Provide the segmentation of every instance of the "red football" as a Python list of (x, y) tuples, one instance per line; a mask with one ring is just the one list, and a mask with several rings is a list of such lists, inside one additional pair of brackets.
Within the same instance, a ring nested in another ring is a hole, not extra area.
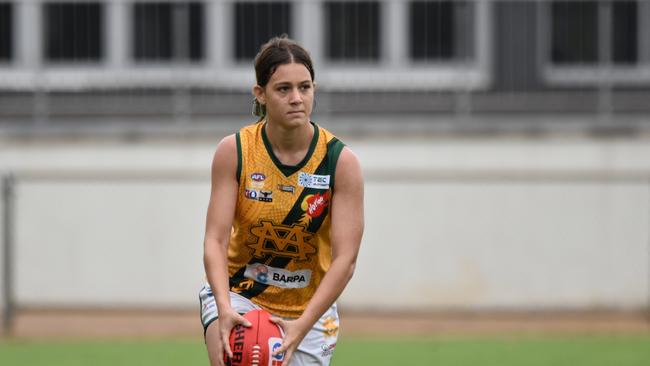
[(232, 331), (230, 337), (230, 346), (234, 357), (230, 359), (224, 354), (225, 365), (232, 366), (280, 366), (284, 359), (284, 354), (272, 356), (273, 351), (281, 346), (282, 340), (282, 332), (281, 328), (270, 320), (271, 315), (267, 311), (261, 310), (251, 310), (243, 316), (252, 323), (252, 327), (245, 327), (241, 325), (237, 325)]

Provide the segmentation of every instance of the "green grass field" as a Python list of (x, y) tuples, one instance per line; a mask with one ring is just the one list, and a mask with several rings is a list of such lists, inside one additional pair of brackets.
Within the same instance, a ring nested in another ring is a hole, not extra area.
[[(396, 366), (424, 365), (447, 366), (516, 366), (645, 366), (650, 365), (650, 335), (611, 337), (602, 336), (531, 338), (518, 339), (514, 337), (499, 339), (494, 338), (476, 339), (366, 339), (358, 338), (341, 340), (337, 346), (332, 365), (337, 366)], [(60, 341), (47, 343), (38, 341), (0, 340), (0, 366), (75, 366), (132, 365), (136, 366), (207, 365), (207, 358), (201, 340), (128, 341), (101, 342), (97, 341), (77, 342)]]

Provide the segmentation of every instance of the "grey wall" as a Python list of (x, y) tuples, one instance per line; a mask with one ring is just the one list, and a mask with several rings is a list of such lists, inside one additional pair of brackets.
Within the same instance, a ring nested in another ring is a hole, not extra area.
[[(340, 301), (344, 306), (360, 308), (401, 309), (496, 309), (614, 308), (633, 309), (648, 306), (650, 234), (650, 145), (646, 140), (626, 141), (571, 139), (526, 140), (516, 139), (383, 139), (359, 140), (343, 138), (362, 160), (366, 182), (366, 228), (357, 273)], [(201, 257), (205, 210), (209, 193), (209, 169), (214, 143), (142, 143), (128, 144), (3, 145), (0, 149), (0, 166), (18, 174), (16, 218), (16, 295), (19, 306), (195, 308), (196, 292), (203, 280)]]

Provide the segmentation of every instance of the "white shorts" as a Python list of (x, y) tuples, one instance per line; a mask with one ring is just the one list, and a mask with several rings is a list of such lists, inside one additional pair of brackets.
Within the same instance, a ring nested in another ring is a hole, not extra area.
[[(290, 366), (322, 366), (329, 365), (338, 338), (339, 322), (339, 318), (336, 304), (333, 304), (320, 318), (307, 334), (294, 353)], [(205, 284), (199, 292), (201, 319), (204, 328), (204, 332), (211, 323), (218, 318), (218, 313), (215, 299), (209, 285)], [(261, 309), (261, 308), (243, 296), (230, 292), (231, 307), (239, 313), (243, 314), (251, 310)]]

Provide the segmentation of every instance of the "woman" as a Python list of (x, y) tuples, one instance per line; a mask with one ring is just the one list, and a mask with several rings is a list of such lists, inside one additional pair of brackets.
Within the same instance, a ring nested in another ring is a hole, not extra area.
[(212, 365), (223, 365), (223, 351), (231, 358), (233, 353), (229, 346), (229, 335), (235, 324), (250, 325), (241, 315), (249, 310), (263, 308), (275, 316), (271, 319), (283, 328), (285, 334), (282, 345), (274, 354), (280, 355), (284, 352), (284, 365), (329, 365), (338, 334), (338, 316), (335, 302), (353, 275), (363, 230), (363, 184), (361, 170), (357, 157), (332, 134), (310, 121), (314, 98), (314, 69), (308, 52), (294, 41), (286, 38), (273, 38), (262, 47), (255, 60), (257, 83), (253, 88), (255, 113), (261, 120), (223, 139), (217, 146), (212, 165), (212, 188), (207, 217), (204, 250), (204, 261), (208, 284), (200, 292), (202, 322), (204, 326), (208, 353)]

